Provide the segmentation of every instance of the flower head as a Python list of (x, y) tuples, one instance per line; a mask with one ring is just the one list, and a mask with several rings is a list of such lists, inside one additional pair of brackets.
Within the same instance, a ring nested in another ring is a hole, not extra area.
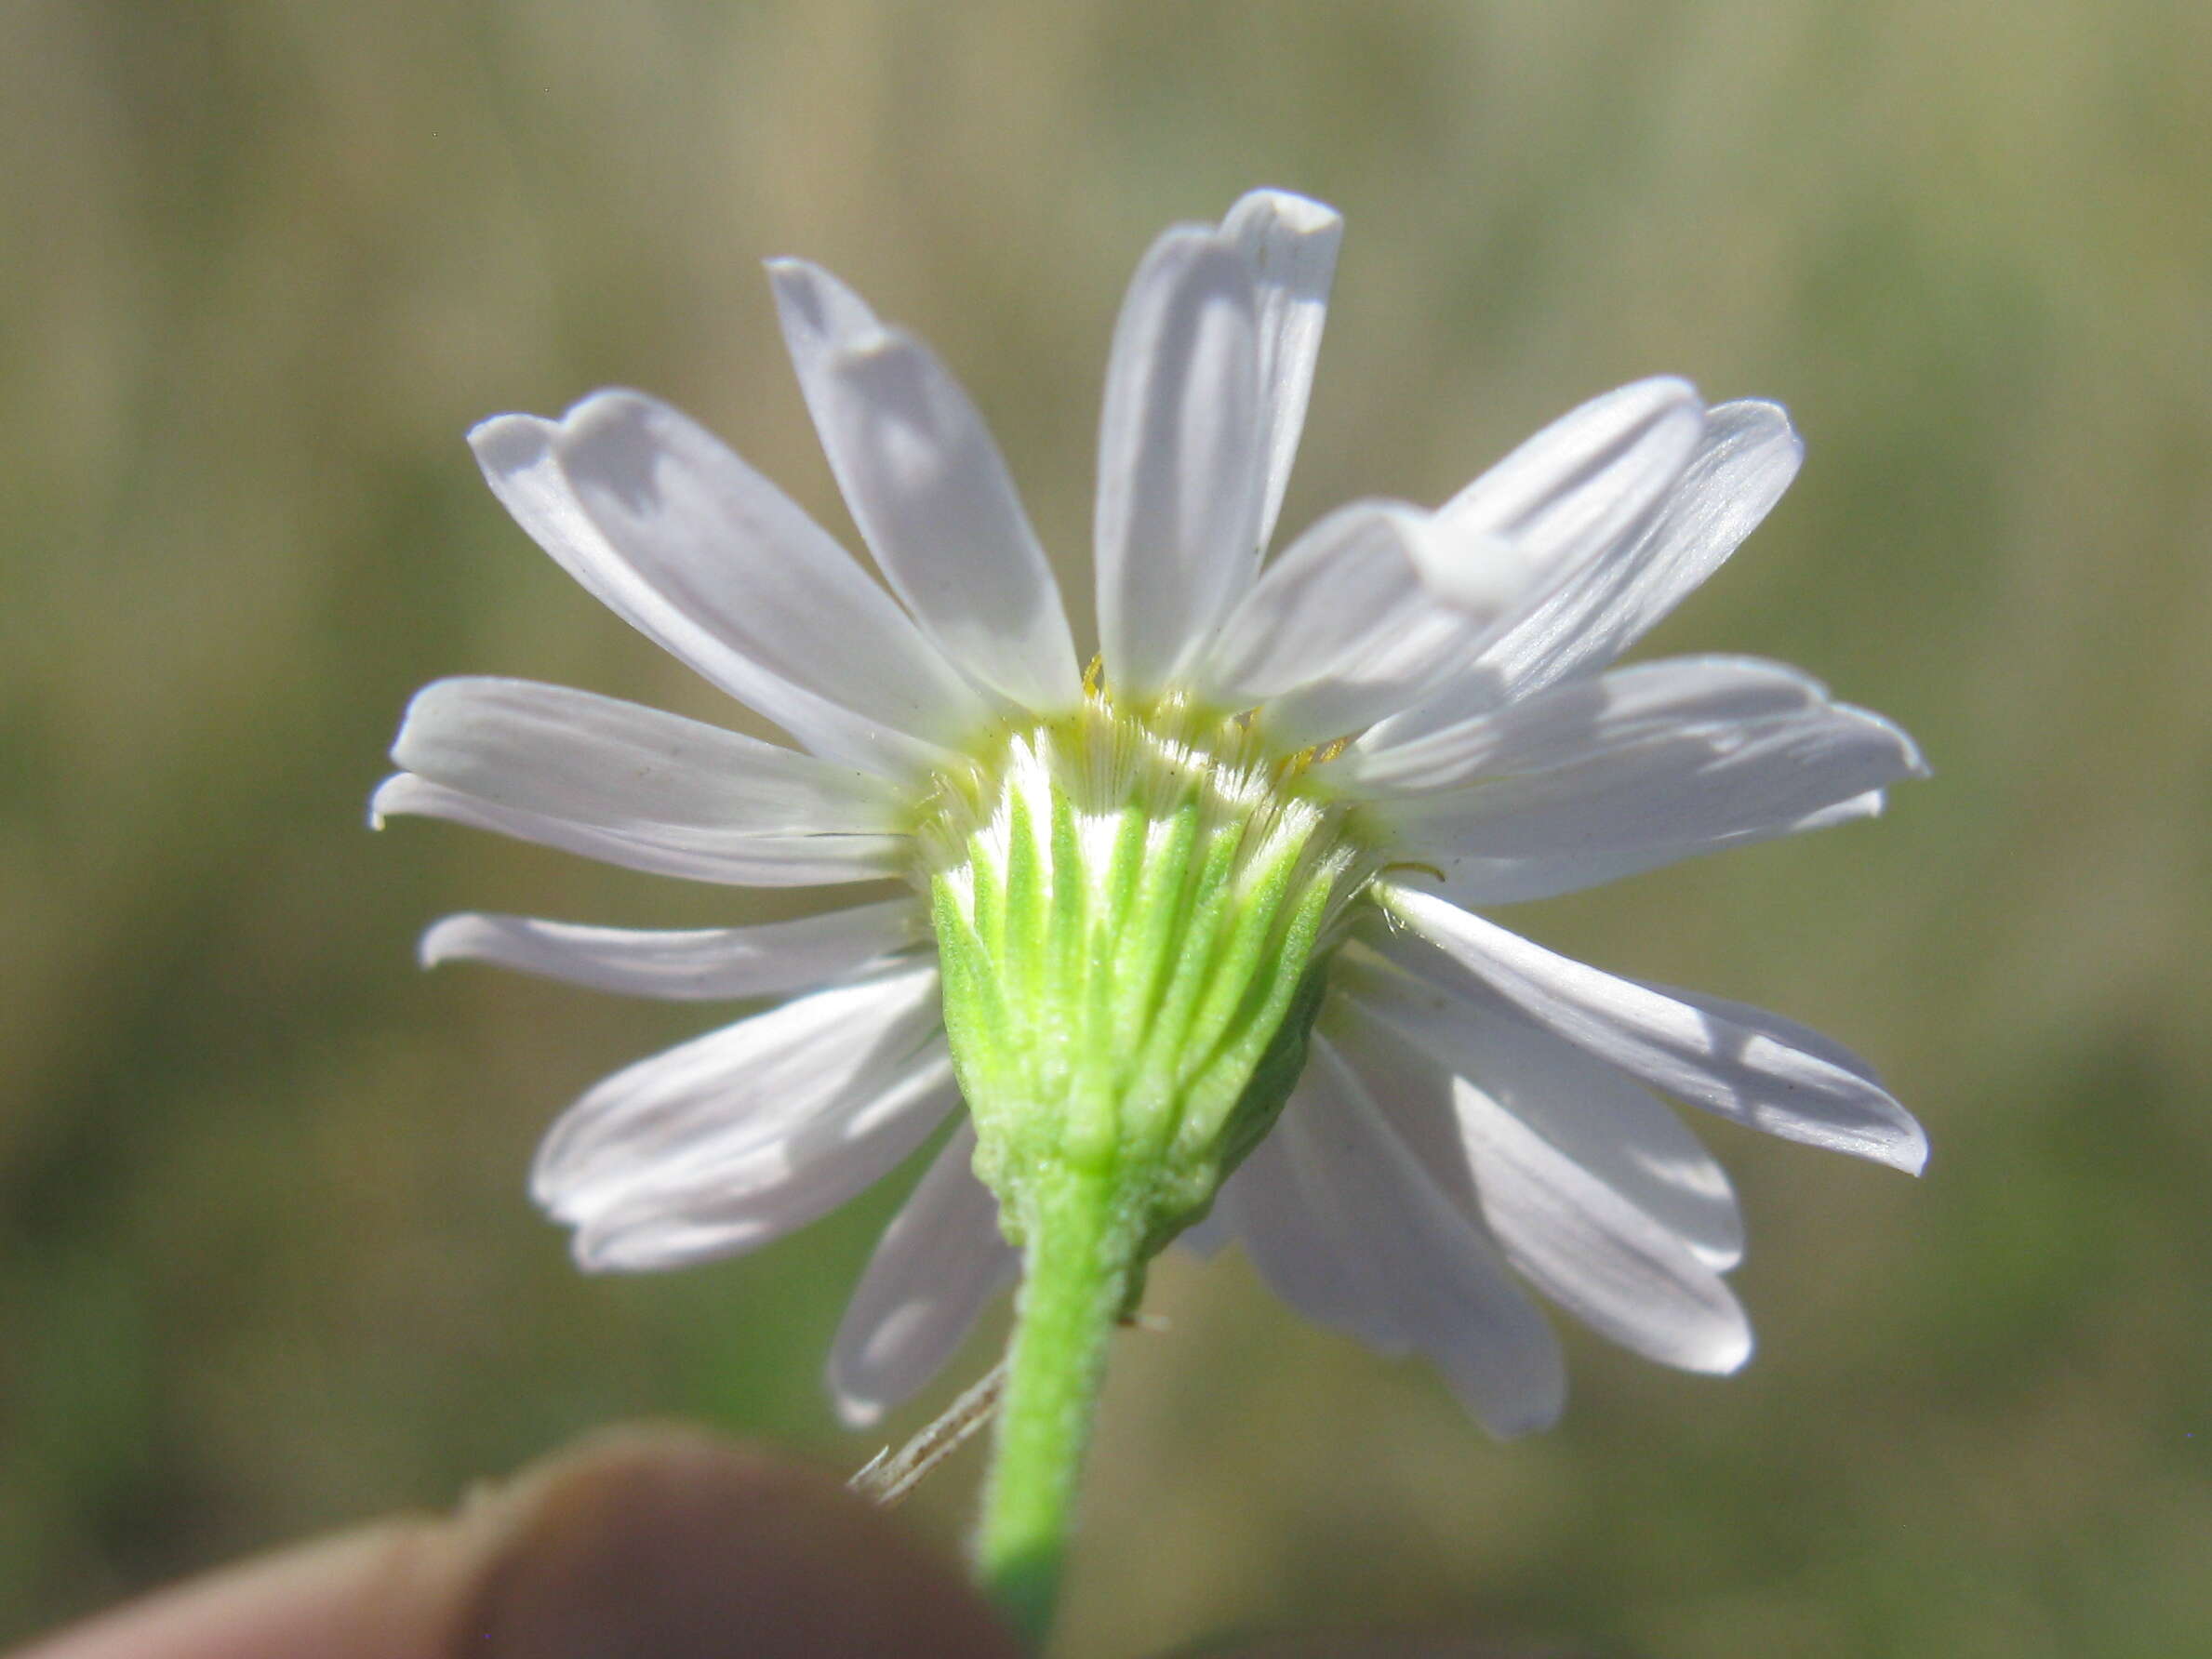
[(1174, 1238), (1205, 1252), (1233, 1239), (1298, 1308), (1386, 1349), (1427, 1354), (1478, 1418), (1501, 1434), (1548, 1424), (1564, 1398), (1558, 1344), (1524, 1286), (1662, 1363), (1721, 1373), (1748, 1357), (1749, 1327), (1723, 1279), (1742, 1247), (1726, 1176), (1655, 1093), (1770, 1133), (1917, 1170), (1926, 1142), (1863, 1061), (1774, 1014), (1603, 974), (1517, 937), (1480, 913), (1732, 846), (1869, 816), (1922, 763), (1904, 734), (1782, 665), (1719, 656), (1610, 665), (1730, 554), (1791, 482), (1801, 449), (1781, 409), (1757, 401), (1708, 406), (1680, 379), (1643, 380), (1576, 408), (1434, 511), (1382, 500), (1341, 508), (1265, 559), (1302, 421), (1341, 225), (1318, 203), (1259, 191), (1216, 226), (1170, 230), (1145, 257), (1124, 306), (1107, 373), (1096, 514), (1097, 654), (1077, 648), (1051, 569), (982, 420), (939, 361), (823, 272), (793, 260), (770, 268), (806, 401), (883, 586), (763, 477), (683, 415), (633, 392), (598, 392), (557, 421), (505, 415), (471, 435), (489, 483), (521, 524), (603, 604), (793, 739), (790, 748), (586, 693), (503, 679), (441, 681), (410, 706), (376, 813), (440, 816), (640, 869), (745, 887), (905, 880), (909, 895), (773, 924), (653, 934), (484, 914), (447, 918), (424, 938), (425, 960), (477, 959), (620, 992), (777, 1003), (606, 1079), (560, 1119), (540, 1152), (533, 1188), (592, 1268), (654, 1269), (750, 1250), (828, 1211), (957, 1122), (873, 1258), (836, 1341), (830, 1383), (846, 1416), (863, 1423), (929, 1379), (998, 1291), (1065, 1186), (1099, 1174), (1134, 1267)]

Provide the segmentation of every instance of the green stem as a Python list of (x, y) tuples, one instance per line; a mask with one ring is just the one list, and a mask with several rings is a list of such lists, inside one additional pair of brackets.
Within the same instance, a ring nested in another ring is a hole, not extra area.
[(1059, 1170), (1046, 1175), (1033, 1185), (1024, 1206), (1024, 1273), (994, 1450), (976, 1546), (979, 1573), (987, 1592), (1032, 1648), (1040, 1648), (1050, 1629), (1085, 1453), (1111, 1334), (1125, 1307), (1138, 1242), (1111, 1177)]

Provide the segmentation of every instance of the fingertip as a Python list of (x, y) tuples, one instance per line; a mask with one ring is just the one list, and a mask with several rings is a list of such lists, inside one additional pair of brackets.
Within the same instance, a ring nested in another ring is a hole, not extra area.
[(1019, 1648), (952, 1562), (823, 1471), (686, 1429), (645, 1427), (602, 1434), (467, 1498), (454, 1516), (388, 1521), (183, 1584), (34, 1643), (12, 1659), (571, 1659), (648, 1653), (655, 1659), (1020, 1659)]
[(595, 1659), (612, 1652), (653, 1653), (659, 1659), (714, 1659), (737, 1652), (760, 1659), (810, 1659), (830, 1652), (862, 1659), (1018, 1659), (1019, 1650), (956, 1567), (830, 1475), (799, 1464), (681, 1428), (618, 1430), (561, 1455), (462, 1517), (490, 1546), (455, 1651), (497, 1659)]
[(413, 1520), (386, 1522), (298, 1547), (166, 1589), (34, 1643), (13, 1659), (446, 1659), (451, 1619), (467, 1577), (467, 1561), (445, 1521)]

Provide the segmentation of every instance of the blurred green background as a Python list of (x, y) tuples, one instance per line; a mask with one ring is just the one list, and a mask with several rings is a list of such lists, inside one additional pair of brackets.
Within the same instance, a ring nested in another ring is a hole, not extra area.
[[(1802, 482), (1744, 552), (1652, 645), (1781, 657), (1913, 730), (1938, 768), (1880, 823), (1663, 872), (1506, 919), (1606, 966), (1754, 1000), (1821, 1025), (1877, 1058), (1937, 1144), (1924, 1183), (1710, 1125), (1747, 1204), (1760, 1357), (1732, 1381), (1677, 1377), (1569, 1333), (1577, 1396), (1557, 1433), (1511, 1447), (1487, 1442), (1429, 1374), (1298, 1324), (1235, 1258), (1159, 1273), (1160, 1330), (1125, 1337), (1109, 1396), (1062, 1652), (1126, 1655), (1273, 1627), (1462, 1627), (1622, 1654), (2174, 1655), (2212, 1631), (2212, 1139), (2206, 808), (2212, 807), (2212, 9), (2187, 4), (1175, 5), (311, 4), (7, 0), (0, 25), (0, 1638), (297, 1533), (454, 1494), (595, 1424), (678, 1413), (852, 1466), (881, 1442), (837, 1430), (815, 1381), (842, 1298), (905, 1182), (754, 1258), (656, 1280), (584, 1280), (521, 1187), (535, 1135), (582, 1085), (711, 1018), (466, 969), (416, 973), (415, 933), (459, 907), (664, 925), (791, 912), (787, 902), (631, 877), (437, 824), (367, 834), (362, 807), (408, 692), (442, 673), (521, 673), (726, 719), (713, 694), (598, 609), (504, 520), (460, 441), (473, 418), (634, 382), (696, 412), (841, 532), (849, 531), (781, 358), (759, 259), (818, 258), (939, 346), (991, 416), (1064, 569), (1085, 569), (1097, 392), (1120, 286), (1152, 234), (1269, 181), (1333, 200), (1351, 228), (1288, 526), (1362, 493), (1434, 499), (1582, 396), (1658, 370), (1789, 403), (1811, 445)], [(915, 1525), (956, 1541), (977, 1474), (964, 1459), (914, 1502)]]

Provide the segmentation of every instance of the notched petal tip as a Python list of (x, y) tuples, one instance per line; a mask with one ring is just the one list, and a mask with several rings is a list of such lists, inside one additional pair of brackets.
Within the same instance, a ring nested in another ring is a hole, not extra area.
[(763, 261), (778, 301), (799, 303), (805, 315), (820, 324), (828, 320), (831, 307), (841, 299), (868, 311), (851, 288), (823, 266), (804, 258), (779, 255)]
[(1327, 203), (1289, 191), (1262, 188), (1243, 192), (1221, 219), (1221, 232), (1233, 238), (1249, 234), (1263, 241), (1289, 241), (1289, 245), (1308, 250), (1300, 259), (1323, 260), (1323, 285), (1345, 236), (1345, 218)]
[(633, 388), (607, 387), (593, 391), (571, 405), (553, 430), (559, 439), (568, 443), (615, 426), (646, 424), (672, 410), (661, 401)]
[(1895, 734), (1903, 748), (1906, 778), (1916, 781), (1932, 779), (1935, 775), (1933, 768), (1916, 741), (1900, 727), (1880, 716), (1872, 716), (1883, 721)]
[(1886, 739), (1894, 749), (1899, 779), (1916, 780), (1933, 777), (1933, 772), (1916, 740), (1896, 722), (1879, 713), (1857, 705), (1831, 701), (1829, 707), (1834, 714), (1848, 720)]
[(417, 943), (418, 966), (426, 971), (457, 960), (469, 960), (476, 954), (473, 945), (495, 928), (492, 919), (481, 913), (462, 912), (442, 918), (426, 929)]
[(370, 830), (380, 831), (387, 827), (390, 816), (407, 815), (413, 810), (409, 801), (419, 781), (413, 774), (401, 771), (382, 780), (372, 793), (366, 810), (366, 821)]
[(1882, 1152), (1870, 1152), (1869, 1157), (1916, 1178), (1925, 1175), (1931, 1149), (1929, 1140), (1925, 1130), (1915, 1118), (1899, 1107), (1900, 1133), (1896, 1145)]
[(1257, 187), (1240, 196), (1224, 218), (1224, 225), (1233, 225), (1246, 216), (1264, 213), (1299, 234), (1312, 235), (1341, 228), (1343, 221), (1341, 214), (1332, 206), (1314, 198), (1280, 187)]
[(416, 750), (425, 724), (436, 725), (455, 716), (465, 719), (473, 700), (486, 685), (514, 685), (523, 683), (499, 680), (494, 677), (456, 675), (433, 680), (417, 689), (407, 700), (387, 755), (405, 771), (416, 769), (408, 755)]
[(859, 295), (827, 269), (803, 259), (781, 257), (765, 261), (787, 345), (804, 378), (810, 355), (878, 325), (874, 312)]
[(1755, 1336), (1747, 1321), (1724, 1342), (1716, 1345), (1704, 1362), (1689, 1368), (1702, 1374), (1727, 1375), (1740, 1372), (1753, 1357), (1756, 1349)]
[(680, 444), (690, 421), (672, 407), (645, 393), (625, 387), (597, 390), (573, 405), (549, 434), (553, 459), (566, 477), (566, 488), (574, 493), (594, 487), (620, 501), (626, 511), (650, 518), (661, 509), (671, 445)]
[(504, 413), (482, 419), (468, 430), (467, 441), (486, 471), (497, 474), (522, 470), (542, 458), (549, 448), (554, 423), (527, 413)]
[(1874, 1107), (1883, 1121), (1878, 1124), (1862, 1125), (1847, 1135), (1836, 1134), (1819, 1138), (1797, 1137), (1822, 1149), (1843, 1153), (1917, 1177), (1924, 1173), (1930, 1152), (1930, 1142), (1924, 1128), (1901, 1104), (1873, 1084), (1879, 1095), (1879, 1105)]
[[(578, 1226), (583, 1219), (573, 1202), (573, 1187), (563, 1162), (559, 1163), (546, 1156), (551, 1140), (541, 1141), (527, 1176), (526, 1190), (531, 1201), (551, 1219), (562, 1225)], [(572, 1242), (572, 1252), (582, 1264), (589, 1241), (581, 1233)]]
[(1707, 411), (1709, 423), (1717, 430), (1730, 430), (1769, 441), (1775, 437), (1786, 437), (1801, 457), (1805, 444), (1785, 405), (1776, 400), (1757, 397), (1735, 399), (1711, 405)]

